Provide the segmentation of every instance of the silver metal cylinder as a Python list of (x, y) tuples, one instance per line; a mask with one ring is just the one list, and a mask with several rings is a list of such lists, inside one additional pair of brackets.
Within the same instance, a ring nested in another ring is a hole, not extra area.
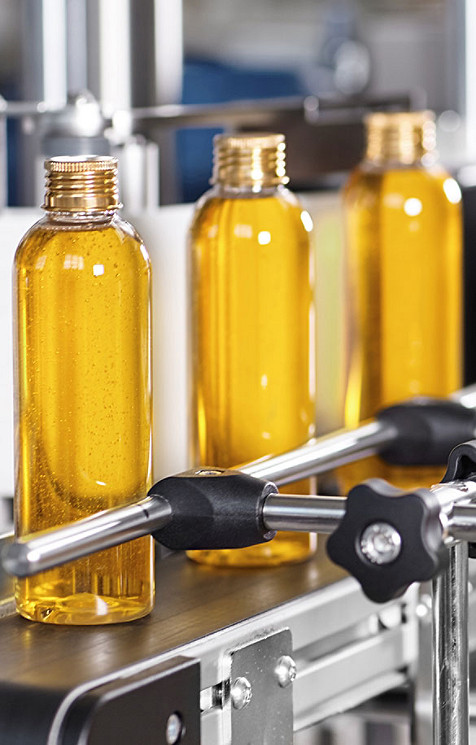
[(385, 446), (393, 441), (397, 434), (396, 430), (392, 425), (379, 421), (372, 421), (353, 430), (343, 430), (333, 434), (314, 439), (295, 449), (282, 454), (258, 460), (240, 467), (243, 472), (261, 479), (270, 480), (280, 485), (321, 473), (343, 464), (375, 454)]
[(450, 548), (450, 560), (448, 568), (433, 581), (433, 745), (468, 745), (469, 735), (468, 633), (467, 629), (468, 611), (468, 548), (466, 543), (460, 543)]
[(340, 497), (309, 497), (297, 495), (288, 495), (272, 494), (267, 497), (263, 509), (263, 519), (266, 527), (270, 530), (312, 531), (324, 534), (330, 534), (335, 530), (345, 513), (346, 500)]
[(157, 497), (147, 497), (142, 500), (129, 506), (107, 510), (58, 529), (39, 533), (30, 539), (18, 539), (7, 546), (7, 550), (3, 557), (3, 566), (8, 573), (21, 577), (26, 577), (51, 568), (58, 565), (145, 535), (167, 524), (171, 516), (171, 508), (167, 501)]
[[(347, 463), (376, 454), (389, 444), (394, 441), (398, 434), (396, 428), (389, 424), (379, 420), (373, 420), (353, 430), (344, 430), (313, 439), (301, 446), (285, 453), (276, 455), (249, 463), (239, 469), (258, 478), (268, 479), (280, 486), (299, 479), (318, 474)], [(452, 393), (449, 398), (467, 408), (476, 409), (476, 384)]]
[(447, 527), (447, 532), (454, 540), (458, 540), (476, 543), (476, 504), (458, 504), (453, 507), (449, 516)]
[(476, 384), (473, 384), (451, 394), (449, 398), (467, 408), (476, 409)]

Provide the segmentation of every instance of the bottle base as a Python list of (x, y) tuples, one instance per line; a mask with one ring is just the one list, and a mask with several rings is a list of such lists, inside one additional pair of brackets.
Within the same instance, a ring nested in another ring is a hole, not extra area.
[(313, 556), (317, 547), (317, 538), (316, 534), (282, 532), (273, 540), (267, 543), (241, 549), (201, 550), (188, 551), (187, 556), (198, 563), (207, 565), (245, 568), (278, 566), (303, 562)]
[(80, 593), (62, 598), (49, 598), (44, 596), (39, 600), (32, 600), (17, 602), (17, 610), (20, 615), (28, 620), (50, 624), (65, 625), (100, 625), (126, 622), (145, 617), (153, 608), (153, 599), (145, 603), (143, 598), (114, 598), (86, 593)]

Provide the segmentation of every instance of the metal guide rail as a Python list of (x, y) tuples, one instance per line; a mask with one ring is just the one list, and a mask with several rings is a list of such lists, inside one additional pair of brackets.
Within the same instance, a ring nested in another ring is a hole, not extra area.
[[(324, 588), (320, 583), (321, 562), (262, 573), (268, 589), (271, 575), (277, 578), (278, 596), (283, 576), (293, 576), (293, 594), (305, 577), (317, 579), (309, 594), (284, 598), (257, 611), (240, 615), (244, 590), (234, 584), (245, 578), (247, 589), (257, 581), (257, 574), (230, 572), (227, 587), (233, 587), (233, 613), (239, 606), (239, 620), (228, 619), (209, 632), (154, 652), (117, 679), (118, 669), (97, 679), (78, 680), (58, 705), (58, 679), (51, 683), (56, 693), (47, 697), (53, 708), (42, 743), (99, 742), (107, 728), (122, 720), (130, 698), (167, 677), (170, 690), (186, 691), (186, 684), (171, 685), (172, 670), (154, 669), (158, 679), (149, 680), (150, 664), (160, 665), (178, 657), (176, 675), (197, 668), (182, 658), (200, 659), (202, 743), (290, 742), (292, 731), (405, 682), (417, 657), (417, 618), (413, 582), (433, 579), (434, 677), (434, 743), (466, 744), (468, 740), (467, 541), (476, 543), (476, 481), (476, 441), (457, 446), (450, 457), (444, 484), (405, 493), (376, 478), (352, 489), (347, 499), (279, 495), (274, 484), (257, 477), (274, 473), (275, 480), (290, 481), (378, 451), (389, 463), (430, 465), (443, 464), (451, 447), (475, 435), (475, 388), (455, 393), (456, 402), (420, 400), (382, 411), (375, 422), (354, 431), (316, 441), (290, 454), (249, 465), (240, 472), (206, 468), (163, 479), (136, 505), (110, 510), (61, 529), (13, 542), (5, 554), (4, 565), (10, 572), (25, 576), (149, 532), (169, 548), (234, 548), (270, 540), (278, 529), (332, 533), (326, 548), (331, 559), (355, 575), (370, 600), (390, 604), (391, 613), (367, 601), (349, 579)], [(163, 742), (192, 742), (199, 714), (196, 684), (195, 695), (170, 711), (166, 706), (156, 732), (165, 733)], [(18, 686), (24, 695), (25, 682), (14, 676), (10, 704), (18, 703)], [(75, 645), (90, 631), (60, 630)], [(117, 629), (102, 629), (107, 643), (121, 634)], [(177, 713), (186, 711), (195, 725), (188, 727)], [(25, 627), (21, 620), (10, 618), (10, 630)], [(211, 573), (189, 568), (208, 582)], [(124, 724), (114, 736), (117, 743), (128, 727)], [(29, 635), (59, 634), (49, 628)], [(216, 583), (219, 573), (212, 572), (214, 591)], [(294, 688), (294, 715), (290, 689)]]

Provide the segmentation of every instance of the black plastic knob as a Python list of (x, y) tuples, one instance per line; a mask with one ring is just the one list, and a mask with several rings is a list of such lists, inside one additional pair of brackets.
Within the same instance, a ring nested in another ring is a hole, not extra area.
[(448, 557), (442, 538), (442, 527), (439, 519), (440, 506), (435, 495), (429, 489), (419, 489), (413, 492), (404, 492), (379, 479), (369, 479), (351, 490), (348, 496), (345, 515), (336, 531), (328, 538), (327, 551), (332, 561), (343, 567), (359, 581), (365, 594), (373, 601), (381, 603), (389, 601), (402, 595), (413, 582), (430, 580), (447, 564)]
[(279, 491), (273, 483), (252, 477), (238, 471), (204, 467), (166, 478), (156, 483), (149, 491), (150, 496), (157, 495), (167, 500), (171, 506), (172, 518), (168, 524), (152, 534), (155, 539), (167, 547), (175, 550), (186, 549), (212, 549), (241, 548), (269, 541), (276, 535), (276, 531), (268, 530), (263, 522), (263, 505), (266, 498), (270, 493)]

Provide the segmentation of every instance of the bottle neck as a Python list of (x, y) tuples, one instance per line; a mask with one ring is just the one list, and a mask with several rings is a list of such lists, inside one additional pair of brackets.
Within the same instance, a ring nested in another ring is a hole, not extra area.
[(46, 217), (51, 223), (66, 225), (82, 225), (84, 226), (109, 224), (117, 214), (118, 209), (112, 209), (101, 211), (88, 211), (84, 212), (66, 211), (56, 211), (45, 209)]
[(212, 188), (212, 195), (227, 199), (252, 198), (261, 198), (272, 197), (287, 190), (285, 186), (280, 184), (271, 186), (255, 185), (244, 185), (238, 186), (224, 182), (216, 182)]

